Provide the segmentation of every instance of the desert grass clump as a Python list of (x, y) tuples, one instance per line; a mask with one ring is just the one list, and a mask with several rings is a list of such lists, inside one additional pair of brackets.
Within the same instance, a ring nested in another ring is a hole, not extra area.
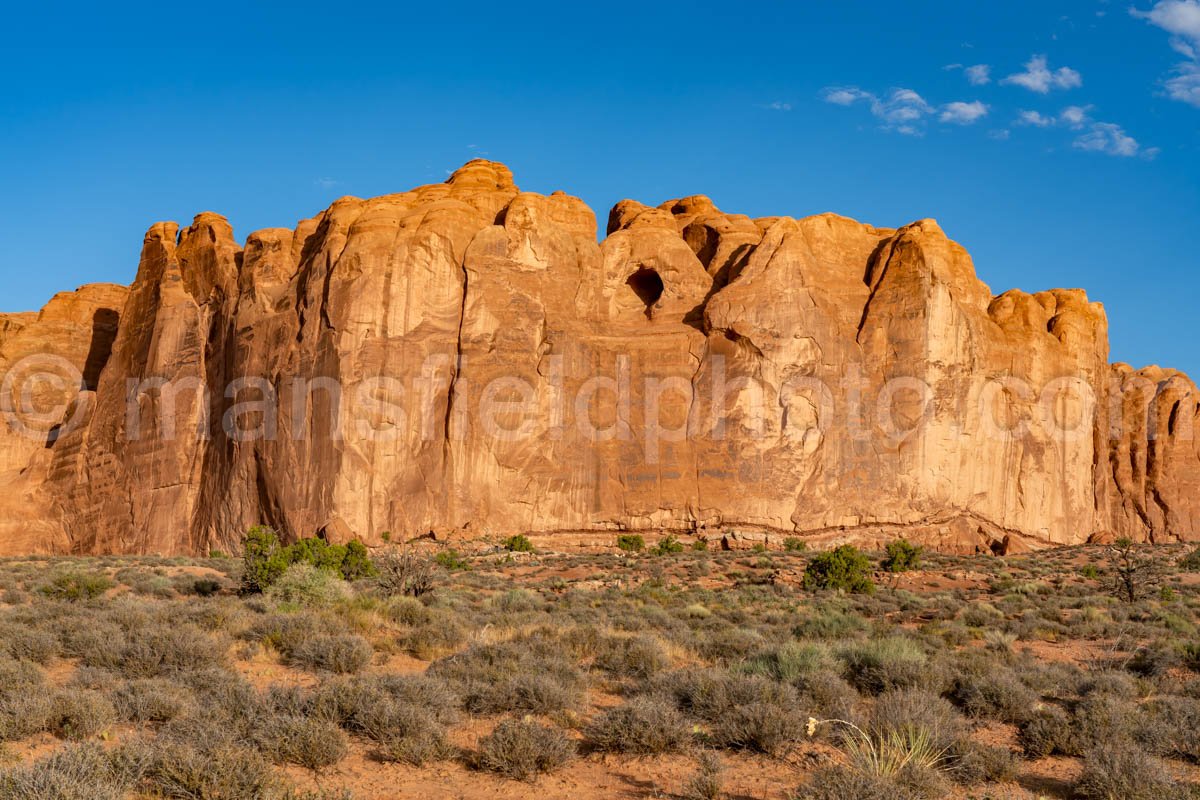
[(278, 604), (306, 608), (327, 608), (348, 597), (350, 592), (349, 586), (337, 573), (302, 561), (288, 567), (265, 592), (267, 598)]
[(76, 741), (81, 741), (103, 733), (116, 719), (116, 712), (112, 704), (102, 693), (88, 690), (62, 689), (53, 696), (53, 710), (49, 729), (59, 737)]
[(475, 645), (460, 653), (434, 662), (428, 669), (429, 676), (443, 679), (461, 698), (466, 710), (476, 714), (511, 713), (549, 714), (580, 707), (585, 679), (576, 664), (567, 657), (560, 641), (538, 637), (500, 643)]
[(1085, 755), (1082, 774), (1075, 786), (1075, 796), (1081, 800), (1182, 800), (1193, 795), (1177, 783), (1161, 763), (1130, 743), (1119, 741), (1101, 745), (1091, 750)]
[(104, 573), (69, 570), (54, 575), (49, 582), (38, 588), (41, 594), (50, 599), (74, 602), (81, 602), (97, 599), (116, 585)]
[(794, 687), (759, 676), (711, 670), (685, 670), (661, 676), (649, 684), (647, 692), (668, 698), (681, 710), (707, 723), (709, 739), (715, 746), (774, 754), (803, 737), (805, 716), (799, 710), (799, 694)]
[(633, 755), (656, 755), (682, 751), (691, 740), (690, 726), (677, 709), (668, 703), (655, 698), (637, 697), (625, 704), (601, 714), (587, 729), (587, 739), (599, 750), (625, 753)]
[(9, 800), (124, 800), (134, 781), (99, 745), (94, 743), (67, 746), (36, 762), (0, 772), (0, 796)]
[(562, 767), (574, 757), (577, 745), (561, 730), (528, 720), (504, 720), (481, 742), (476, 764), (483, 769), (517, 780), (530, 780), (539, 774), (548, 774)]
[(194, 708), (194, 701), (191, 693), (172, 681), (158, 678), (127, 681), (115, 689), (110, 696), (119, 718), (127, 722), (157, 724), (178, 718)]
[(344, 759), (348, 751), (348, 740), (344, 732), (335, 725), (322, 719), (302, 716), (276, 716), (267, 719), (259, 729), (257, 739), (261, 751), (278, 764), (294, 764), (315, 771), (320, 771), (335, 765)]
[(670, 667), (670, 660), (660, 642), (652, 636), (641, 635), (630, 637), (606, 637), (601, 643), (595, 655), (595, 666), (617, 677), (640, 678), (647, 678)]
[(780, 647), (752, 657), (738, 667), (739, 671), (766, 676), (782, 682), (794, 682), (802, 680), (816, 673), (832, 668), (835, 662), (829, 648), (820, 643), (802, 642), (790, 642)]
[(927, 656), (916, 641), (906, 637), (894, 636), (848, 645), (841, 650), (840, 657), (844, 664), (845, 677), (857, 690), (871, 694), (878, 694), (891, 689), (916, 686), (928, 679)]
[(723, 780), (724, 765), (717, 754), (707, 751), (702, 751), (697, 757), (697, 770), (684, 782), (680, 795), (685, 800), (718, 800), (723, 796), (724, 778)]
[(370, 643), (361, 636), (351, 634), (315, 636), (300, 643), (291, 653), (290, 662), (310, 670), (341, 674), (355, 674), (364, 670), (372, 662), (374, 650)]

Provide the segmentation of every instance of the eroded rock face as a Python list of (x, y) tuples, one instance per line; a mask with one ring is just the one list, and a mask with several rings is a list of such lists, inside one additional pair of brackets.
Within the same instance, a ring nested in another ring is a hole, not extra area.
[(240, 247), (226, 219), (206, 212), (183, 232), (172, 222), (150, 228), (132, 288), (90, 287), (56, 299), (39, 315), (0, 315), (0, 372), (30, 353), (60, 356), (78, 371), (54, 430), (36, 441), (12, 423), (0, 433), (0, 479), (18, 501), (0, 500), (0, 552), (179, 553), (236, 550), (246, 528), (262, 521), (295, 536), (359, 537), (372, 543), (427, 533), (493, 538), (518, 532), (587, 540), (614, 530), (675, 530), (737, 542), (800, 535), (825, 543), (910, 536), (942, 549), (999, 551), (1118, 535), (1157, 541), (1200, 538), (1200, 452), (1195, 435), (1200, 393), (1178, 372), (1108, 365), (1106, 315), (1079, 290), (994, 295), (976, 276), (969, 255), (929, 219), (893, 231), (831, 215), (753, 219), (723, 212), (699, 195), (651, 207), (625, 200), (612, 210), (602, 243), (593, 212), (572, 196), (521, 192), (503, 165), (475, 160), (441, 184), (368, 200), (345, 198), (296, 228), (256, 231)]

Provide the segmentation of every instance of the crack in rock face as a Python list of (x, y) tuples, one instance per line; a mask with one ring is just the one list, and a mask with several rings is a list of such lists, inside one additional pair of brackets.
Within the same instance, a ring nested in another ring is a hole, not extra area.
[(966, 252), (928, 218), (894, 230), (835, 216), (752, 218), (722, 211), (702, 194), (650, 206), (628, 199), (613, 207), (602, 241), (592, 209), (570, 195), (521, 192), (507, 166), (477, 159), (441, 183), (370, 199), (346, 197), (296, 227), (256, 231), (239, 244), (226, 218), (205, 211), (188, 227), (165, 221), (149, 228), (132, 286), (95, 285), (58, 295), (39, 313), (0, 314), (0, 554), (44, 552), (200, 554), (238, 550), (245, 530), (263, 522), (294, 538), (320, 534), (331, 540), (454, 535), (491, 539), (518, 533), (608, 543), (612, 531), (683, 531), (734, 547), (800, 536), (818, 543), (883, 542), (900, 535), (948, 552), (999, 552), (1124, 537), (1157, 542), (1200, 539), (1200, 392), (1181, 372), (1109, 363), (1106, 313), (1081, 290), (990, 293)]

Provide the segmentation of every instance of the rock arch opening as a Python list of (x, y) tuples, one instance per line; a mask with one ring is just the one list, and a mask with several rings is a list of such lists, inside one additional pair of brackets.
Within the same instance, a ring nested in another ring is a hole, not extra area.
[(664, 283), (657, 271), (645, 267), (641, 267), (629, 277), (626, 283), (644, 305), (647, 318), (652, 316), (653, 308), (662, 296), (665, 289)]

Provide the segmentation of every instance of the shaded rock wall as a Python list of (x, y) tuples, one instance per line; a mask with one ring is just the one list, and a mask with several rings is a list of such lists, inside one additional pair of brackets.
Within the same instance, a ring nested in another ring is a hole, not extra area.
[(892, 231), (831, 215), (753, 219), (722, 212), (700, 195), (649, 207), (627, 200), (613, 208), (600, 243), (594, 213), (575, 197), (520, 192), (503, 165), (476, 160), (441, 184), (367, 200), (345, 198), (296, 228), (253, 232), (241, 248), (225, 218), (206, 212), (183, 232), (172, 222), (150, 228), (133, 287), (89, 287), (56, 299), (39, 315), (0, 315), (0, 365), (5, 373), (27, 353), (58, 355), (79, 372), (75, 384), (47, 390), (65, 411), (41, 442), (21, 434), (17, 407), (0, 431), (0, 477), (13, 500), (0, 500), (0, 553), (30, 551), (198, 553), (236, 549), (245, 528), (262, 521), (296, 536), (398, 538), (432, 531), (494, 537), (517, 532), (582, 536), (629, 529), (814, 536), (824, 541), (909, 536), (953, 551), (1076, 543), (1104, 534), (1165, 541), (1200, 537), (1200, 448), (1195, 437), (1200, 392), (1179, 372), (1108, 365), (1106, 315), (1079, 290), (994, 295), (976, 276), (969, 255), (929, 219)]

